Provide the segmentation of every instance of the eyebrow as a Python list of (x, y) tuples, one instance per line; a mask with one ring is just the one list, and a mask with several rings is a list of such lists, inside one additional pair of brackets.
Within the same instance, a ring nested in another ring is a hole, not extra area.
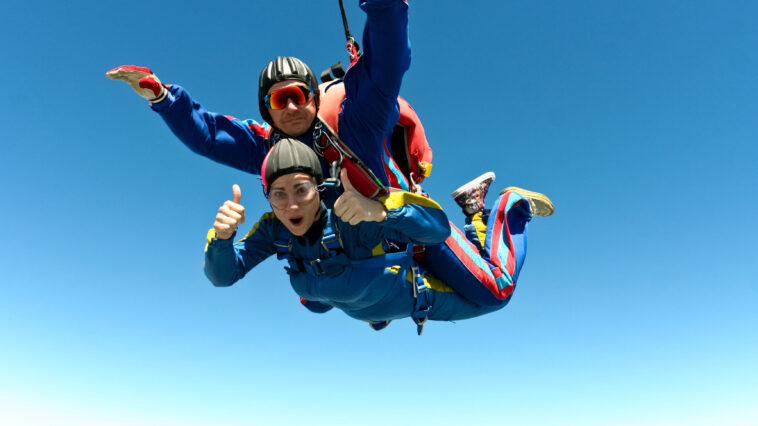
[[(293, 190), (308, 183), (312, 183), (312, 181), (308, 180), (303, 180), (301, 181), (295, 182), (292, 186)], [(286, 190), (286, 188), (282, 186), (273, 186), (270, 191), (279, 190)]]

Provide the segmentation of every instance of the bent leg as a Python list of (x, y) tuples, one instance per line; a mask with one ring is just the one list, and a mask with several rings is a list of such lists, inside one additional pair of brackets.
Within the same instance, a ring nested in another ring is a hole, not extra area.
[(480, 316), (494, 312), (503, 308), (507, 302), (497, 305), (487, 306), (474, 303), (457, 292), (439, 292), (429, 289), (431, 305), (427, 319), (435, 321), (454, 321), (468, 319)]
[(485, 240), (481, 250), (469, 241), (461, 231), (451, 223), (451, 234), (444, 243), (427, 247), (423, 258), (420, 262), (429, 271), (467, 299), (476, 304), (488, 306), (504, 306), (509, 300), (515, 288), (516, 280), (523, 264), (526, 252), (527, 224), (531, 218), (528, 202), (515, 192), (506, 192), (497, 199), (489, 215)]
[(515, 284), (524, 261), (527, 247), (527, 224), (531, 219), (531, 215), (528, 201), (515, 192), (506, 192), (497, 199), (491, 211), (487, 226), (487, 231), (483, 255), (492, 263), (496, 270), (503, 274), (503, 279)]

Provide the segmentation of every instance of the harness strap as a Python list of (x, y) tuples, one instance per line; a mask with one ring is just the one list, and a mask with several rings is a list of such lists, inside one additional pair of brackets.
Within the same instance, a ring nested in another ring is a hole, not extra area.
[(351, 33), (349, 27), (347, 18), (344, 7), (343, 0), (339, 0), (340, 7), (345, 34), (346, 40), (347, 41), (346, 46), (351, 59), (351, 65), (355, 63), (360, 55), (360, 49), (357, 43)]
[(414, 307), (414, 311), (412, 315), (412, 319), (417, 326), (417, 333), (419, 336), (422, 334), (424, 325), (428, 319), (429, 312), (432, 306), (429, 298), (430, 292), (424, 291), (418, 294), (415, 301)]
[(290, 258), (292, 250), (292, 243), (290, 237), (285, 231), (279, 233), (274, 243), (277, 253), (277, 259), (282, 260), (286, 260)]
[(351, 181), (359, 192), (368, 198), (378, 198), (387, 194), (389, 189), (385, 187), (372, 171), (340, 138), (336, 131), (329, 126), (320, 116), (314, 127), (314, 149), (318, 155), (322, 156), (331, 166), (330, 173), (338, 173), (329, 179), (339, 180), (339, 169), (346, 168)]
[(428, 318), (429, 312), (432, 306), (429, 298), (430, 292), (426, 291), (429, 289), (423, 277), (423, 269), (417, 263), (410, 267), (413, 274), (413, 294), (415, 301), (414, 306), (414, 310), (411, 316), (413, 321), (417, 326), (417, 332), (419, 336), (422, 334), (424, 325)]
[(388, 253), (381, 255), (374, 256), (364, 259), (352, 260), (352, 266), (359, 268), (367, 268), (399, 265), (403, 266), (405, 271), (410, 265), (412, 260), (409, 256), (407, 251), (402, 252)]
[(331, 218), (330, 214), (326, 219), (322, 236), (321, 243), (323, 248), (328, 252), (328, 256), (331, 257), (341, 251), (342, 247), (338, 236), (335, 228), (333, 224)]
[[(325, 275), (331, 277), (339, 275), (349, 265), (355, 268), (369, 268), (384, 267), (398, 265), (402, 267), (399, 275), (404, 278), (412, 262), (407, 251), (381, 255), (363, 259), (354, 260), (347, 257), (344, 253), (332, 254), (327, 257), (308, 261), (291, 257), (287, 258), (290, 270), (296, 272), (304, 272), (314, 276), (318, 276)], [(416, 292), (414, 285), (414, 295)]]
[[(417, 326), (417, 334), (422, 335), (423, 327), (428, 318), (429, 312), (432, 306), (429, 297), (428, 287), (423, 277), (423, 269), (413, 261), (414, 245), (409, 243), (404, 251), (393, 252), (364, 259), (353, 260), (347, 257), (342, 250), (340, 241), (331, 220), (327, 217), (321, 242), (327, 253), (326, 257), (308, 261), (292, 257), (292, 238), (284, 228), (277, 237), (275, 241), (278, 259), (288, 260), (289, 266), (284, 268), (291, 274), (304, 272), (314, 276), (325, 275), (329, 277), (335, 277), (341, 274), (348, 265), (357, 268), (366, 268), (385, 267), (397, 265), (401, 267), (396, 276), (405, 281), (409, 268), (412, 274), (412, 290), (415, 301), (412, 315), (412, 319)], [(379, 330), (389, 325), (389, 320), (384, 323), (378, 322), (375, 329)], [(375, 324), (371, 324), (373, 329)]]
[(351, 260), (345, 255), (341, 253), (336, 255), (325, 258), (320, 258), (310, 261), (306, 261), (299, 259), (289, 258), (289, 272), (304, 272), (314, 276), (318, 276), (325, 275), (329, 277), (335, 277), (339, 275), (344, 271), (345, 267), (351, 263)]

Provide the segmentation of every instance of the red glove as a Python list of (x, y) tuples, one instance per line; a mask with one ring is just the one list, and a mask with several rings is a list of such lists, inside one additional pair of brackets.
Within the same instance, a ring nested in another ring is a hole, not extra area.
[(142, 97), (153, 103), (157, 103), (163, 101), (169, 92), (166, 88), (149, 68), (132, 65), (122, 65), (107, 72), (105, 76), (113, 80), (121, 80), (127, 83)]

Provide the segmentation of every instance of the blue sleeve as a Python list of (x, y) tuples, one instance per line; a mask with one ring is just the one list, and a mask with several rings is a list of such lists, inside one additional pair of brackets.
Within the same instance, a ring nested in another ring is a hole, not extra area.
[(340, 136), (350, 147), (381, 179), (384, 175), (383, 157), (384, 149), (384, 138), (392, 133), (392, 129), (399, 118), (399, 108), (397, 102), (403, 76), (410, 66), (411, 53), (408, 35), (408, 4), (402, 0), (362, 0), (359, 6), (368, 14), (363, 37), (363, 55), (347, 72), (345, 78), (346, 98), (340, 115), (339, 128)]
[[(387, 218), (381, 222), (362, 222), (355, 226), (359, 230), (347, 233), (348, 237), (356, 240), (351, 243), (359, 245), (371, 245), (386, 239), (402, 242), (409, 242), (420, 245), (431, 245), (443, 242), (450, 234), (449, 222), (447, 216), (438, 204), (431, 199), (403, 191), (397, 191), (389, 194), (379, 199), (387, 209)], [(352, 226), (339, 220), (340, 229), (344, 230)]]
[(377, 90), (389, 98), (394, 100), (399, 94), (403, 75), (409, 69), (411, 57), (411, 51), (408, 33), (408, 3), (403, 0), (361, 0), (360, 7), (368, 14), (362, 40), (364, 53), (360, 60), (366, 76), (373, 84)]
[(160, 115), (175, 135), (192, 151), (222, 164), (253, 174), (260, 175), (261, 166), (268, 149), (268, 142), (264, 136), (267, 128), (251, 121), (241, 121), (232, 117), (210, 112), (192, 99), (187, 91), (178, 85), (171, 85), (167, 100), (151, 106)]
[(230, 286), (242, 278), (257, 265), (277, 252), (274, 244), (278, 221), (271, 213), (266, 213), (246, 236), (237, 243), (233, 243), (233, 237), (227, 240), (220, 240), (215, 238), (215, 232), (212, 228), (208, 234), (205, 256), (204, 271), (209, 280), (216, 286)]

